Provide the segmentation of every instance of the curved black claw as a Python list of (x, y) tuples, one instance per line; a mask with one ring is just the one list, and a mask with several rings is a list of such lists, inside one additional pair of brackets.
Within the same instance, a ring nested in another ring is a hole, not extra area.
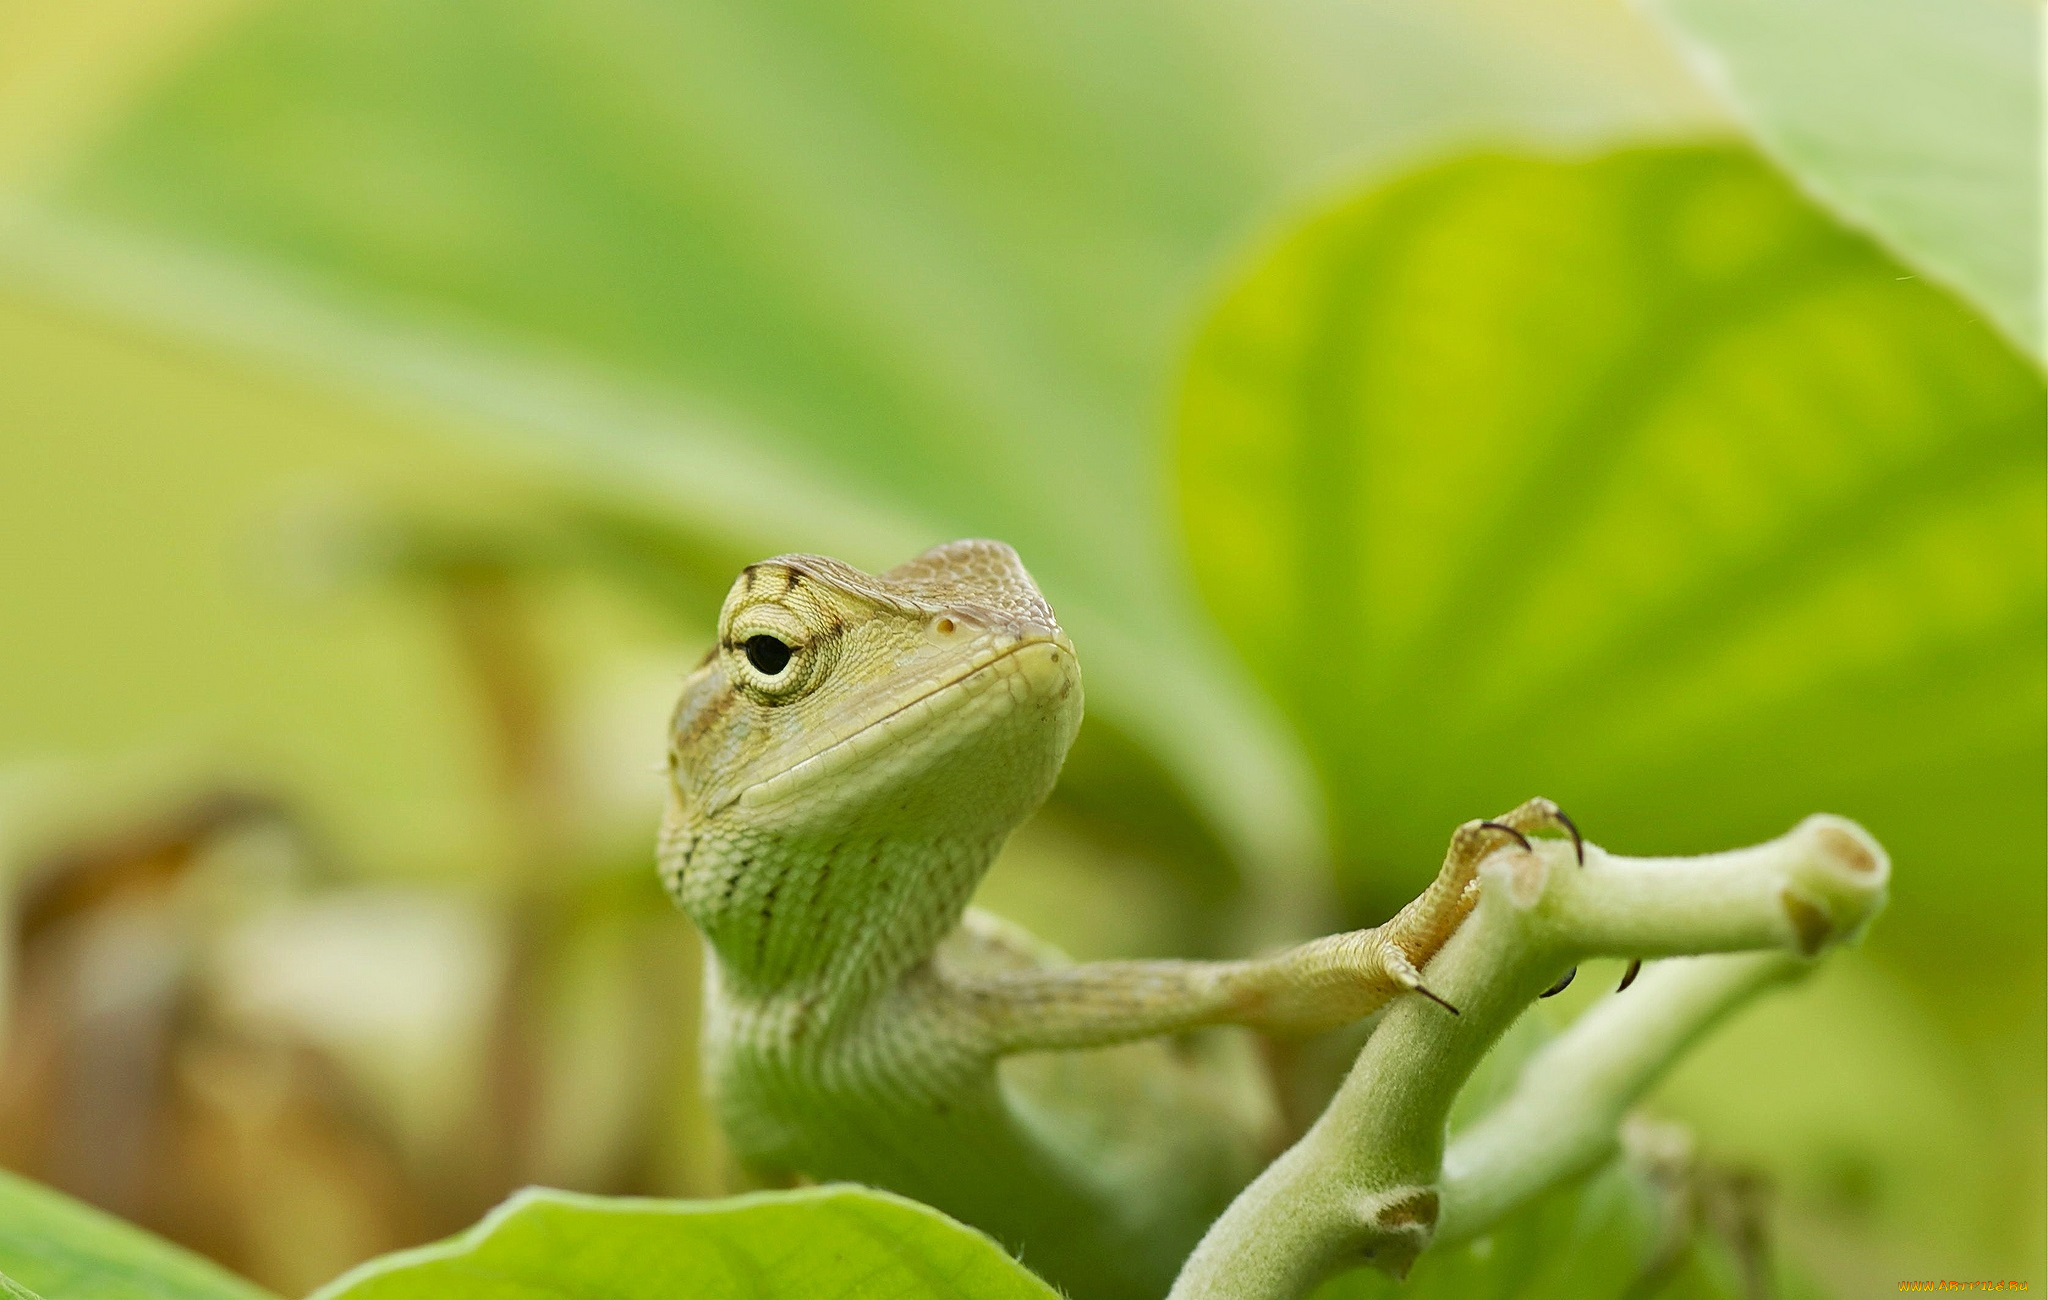
[(1576, 976), (1576, 967), (1572, 967), (1555, 983), (1538, 996), (1547, 998), (1561, 993), (1570, 986)]
[(1577, 862), (1582, 868), (1585, 862), (1583, 839), (1579, 830), (1569, 816), (1553, 803), (1549, 809), (1551, 816), (1568, 831), (1572, 839)]
[(1641, 959), (1632, 959), (1629, 964), (1623, 976), (1616, 989), (1617, 993), (1627, 989), (1636, 979), (1640, 972), (1643, 964)]
[(1482, 821), (1478, 825), (1483, 828), (1493, 829), (1507, 834), (1513, 837), (1525, 851), (1532, 851), (1532, 845), (1526, 836), (1514, 828), (1495, 821)]
[(1458, 1008), (1426, 987), (1418, 983), (1413, 986), (1413, 991), (1436, 1003), (1455, 1016), (1461, 1014)]

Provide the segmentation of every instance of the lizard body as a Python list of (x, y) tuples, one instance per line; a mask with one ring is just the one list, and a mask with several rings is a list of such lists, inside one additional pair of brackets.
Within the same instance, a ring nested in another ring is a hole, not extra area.
[(1269, 958), (1231, 962), (1143, 961), (1076, 964), (967, 903), (1007, 835), (1047, 797), (1082, 716), (1081, 678), (1073, 648), (1015, 553), (999, 542), (946, 544), (877, 576), (820, 556), (785, 555), (747, 567), (720, 612), (718, 644), (687, 680), (671, 729), (669, 802), (658, 850), (665, 883), (708, 940), (705, 1069), (735, 1153), (758, 1168), (877, 1184), (927, 1202), (989, 1232), (1075, 1297), (1157, 1297), (1210, 1220), (1267, 1156), (1271, 1109), (1246, 1102), (1216, 1068), (1151, 1039), (1217, 1023), (1309, 1031), (1353, 1021), (1421, 982), (1418, 972), (1472, 907), (1483, 824), (1465, 826), (1437, 883), (1383, 927), (1314, 941)]

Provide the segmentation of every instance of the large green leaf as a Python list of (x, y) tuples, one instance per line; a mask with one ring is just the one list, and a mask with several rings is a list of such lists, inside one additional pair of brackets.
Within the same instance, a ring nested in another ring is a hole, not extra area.
[(2041, 202), (2041, 7), (2020, 0), (1650, 0), (1765, 142), (1821, 198), (1889, 243), (1907, 260), (1960, 289), (2038, 355), (2042, 349)]
[(1344, 164), (1385, 160), (1473, 131), (1554, 136), (1697, 123), (1710, 110), (1645, 26), (1605, 0), (1546, 0), (1539, 14), (1494, 0), (1406, 0), (1366, 8), (1296, 0), (1246, 13), (1167, 1), (724, 5), (703, 0), (286, 1), (237, 12), (137, 97), (101, 146), (66, 158), (36, 214), (0, 242), (14, 280), (216, 338), (465, 422), (495, 447), (520, 449), (559, 481), (595, 488), (683, 526), (705, 571), (781, 549), (822, 549), (877, 566), (948, 535), (994, 534), (1014, 542), (1034, 567), (1088, 658), (1091, 707), (1160, 760), (1242, 857), (1300, 860), (1317, 848), (1296, 765), (1193, 608), (1173, 549), (1153, 430), (1185, 318), (1220, 248), (1278, 197)]
[(2041, 379), (1953, 302), (1826, 219), (1747, 154), (1689, 148), (1628, 152), (1581, 164), (1485, 157), (1435, 169), (1329, 210), (1269, 252), (1233, 288), (1197, 342), (1181, 407), (1180, 480), (1189, 541), (1213, 611), (1311, 745), (1330, 795), (1350, 881), (1380, 906), (1402, 898), (1435, 867), (1448, 826), (1540, 791), (1560, 798), (1594, 836), (1631, 851), (1676, 851), (1757, 839), (1820, 807), (1865, 819), (1901, 862), (1889, 932), (2033, 936), (2032, 912), (1990, 916), (2034, 884), (2041, 847)]
[(521, 1192), (457, 1239), (369, 1262), (318, 1292), (314, 1300), (526, 1300), (532, 1297), (601, 1295), (618, 1300), (971, 1300), (1053, 1300), (1055, 1293), (989, 1239), (916, 1202), (865, 1188), (831, 1186), (786, 1193), (761, 1193), (713, 1202), (614, 1199), (535, 1189)]
[(0, 1291), (19, 1296), (24, 1288), (55, 1300), (270, 1300), (270, 1294), (202, 1259), (100, 1211), (11, 1174), (0, 1172), (0, 1273)]
[(1314, 752), (1355, 906), (1383, 915), (1433, 871), (1450, 826), (1544, 792), (1560, 800), (1592, 837), (1626, 852), (1692, 852), (1770, 837), (1817, 808), (1862, 819), (1895, 855), (1894, 903), (1873, 933), (1873, 950), (1936, 1006), (1960, 1049), (1996, 1061), (2012, 1124), (2038, 1113), (2041, 1091), (2039, 1026), (2043, 830), (2043, 389), (2038, 371), (1963, 307), (1837, 225), (1746, 152), (1637, 150), (1581, 162), (1486, 156), (1436, 168), (1325, 210), (1258, 258), (1230, 289), (1196, 343), (1181, 404), (1179, 477), (1189, 545), (1213, 611)]

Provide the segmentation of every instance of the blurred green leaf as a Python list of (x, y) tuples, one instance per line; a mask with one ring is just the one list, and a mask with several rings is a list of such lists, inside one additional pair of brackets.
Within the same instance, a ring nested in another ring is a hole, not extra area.
[(2043, 20), (2040, 5), (2016, 0), (1815, 0), (1791, 5), (1774, 0), (1651, 0), (1710, 79), (1718, 83), (1765, 143), (1811, 190), (1853, 222), (1874, 232), (1914, 264), (1961, 290), (2037, 355), (2042, 351), (2040, 59)]
[(522, 1191), (458, 1239), (371, 1261), (318, 1292), (316, 1300), (520, 1300), (537, 1295), (605, 1295), (616, 1300), (743, 1297), (747, 1300), (983, 1300), (1054, 1300), (1054, 1293), (989, 1239), (916, 1202), (865, 1188), (831, 1186), (791, 1192), (762, 1193), (713, 1202), (612, 1199), (541, 1189)]
[(61, 184), (2, 240), (15, 280), (172, 324), (456, 418), (566, 486), (594, 487), (670, 522), (697, 587), (723, 588), (731, 557), (813, 548), (877, 567), (952, 535), (1000, 535), (1021, 549), (1087, 656), (1091, 707), (1156, 756), (1237, 858), (1303, 865), (1320, 851), (1299, 765), (1195, 610), (1172, 541), (1153, 433), (1185, 318), (1219, 252), (1275, 197), (1343, 167), (1382, 162), (1479, 131), (1551, 139), (1696, 125), (1714, 113), (1644, 22), (1604, 0), (1401, 0), (1371, 7), (1298, 0), (1253, 11), (1152, 0), (971, 5), (914, 0), (851, 9), (804, 0), (737, 6), (692, 0), (290, 1), (240, 13), (155, 82), (96, 148), (66, 160)]
[(7, 1293), (96, 1300), (273, 1300), (267, 1292), (174, 1245), (75, 1200), (11, 1174), (0, 1172), (0, 1269), (15, 1280)]
[[(1683, 1121), (1715, 1161), (1737, 1167), (1769, 1169), (1786, 1221), (1829, 1224), (1841, 1245), (1808, 1237), (1797, 1244), (1814, 1262), (1827, 1265), (1837, 1293), (1859, 1296), (1891, 1280), (1952, 1273), (2022, 1275), (2039, 1256), (2039, 1219), (2025, 1190), (2039, 1175), (2040, 1074), (2014, 1065), (2029, 1058), (2024, 1042), (1973, 1043), (1957, 1032), (1951, 1003), (1981, 1000), (1989, 990), (1944, 990), (1945, 975), (1889, 968), (1867, 950), (1832, 957), (1792, 994), (1760, 1001), (1682, 1060), (1647, 1100), (1656, 1113)], [(1975, 1063), (1980, 1055), (1997, 1063), (1980, 1075)], [(1908, 981), (1916, 976), (1929, 987), (1916, 991)]]
[(0, 1275), (0, 1292), (12, 1300), (43, 1300), (38, 1295), (3, 1275)]
[(1748, 154), (1720, 149), (1634, 150), (1579, 164), (1485, 156), (1437, 168), (1334, 207), (1291, 234), (1233, 286), (1196, 344), (1182, 401), (1179, 474), (1190, 545), (1213, 611), (1310, 745), (1329, 794), (1348, 885), (1375, 911), (1404, 899), (1436, 866), (1449, 827), (1541, 792), (1560, 799), (1592, 836), (1625, 852), (1692, 851), (1762, 839), (1821, 807), (1864, 819), (1901, 864), (1881, 937), (2036, 946), (2042, 828), (2042, 381), (2030, 366), (1953, 302), (1824, 217)]

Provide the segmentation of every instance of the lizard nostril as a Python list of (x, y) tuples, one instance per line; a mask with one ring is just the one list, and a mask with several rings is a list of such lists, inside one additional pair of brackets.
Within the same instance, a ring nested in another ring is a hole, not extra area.
[(956, 629), (956, 623), (951, 618), (941, 617), (935, 622), (935, 630), (942, 635), (951, 635)]

